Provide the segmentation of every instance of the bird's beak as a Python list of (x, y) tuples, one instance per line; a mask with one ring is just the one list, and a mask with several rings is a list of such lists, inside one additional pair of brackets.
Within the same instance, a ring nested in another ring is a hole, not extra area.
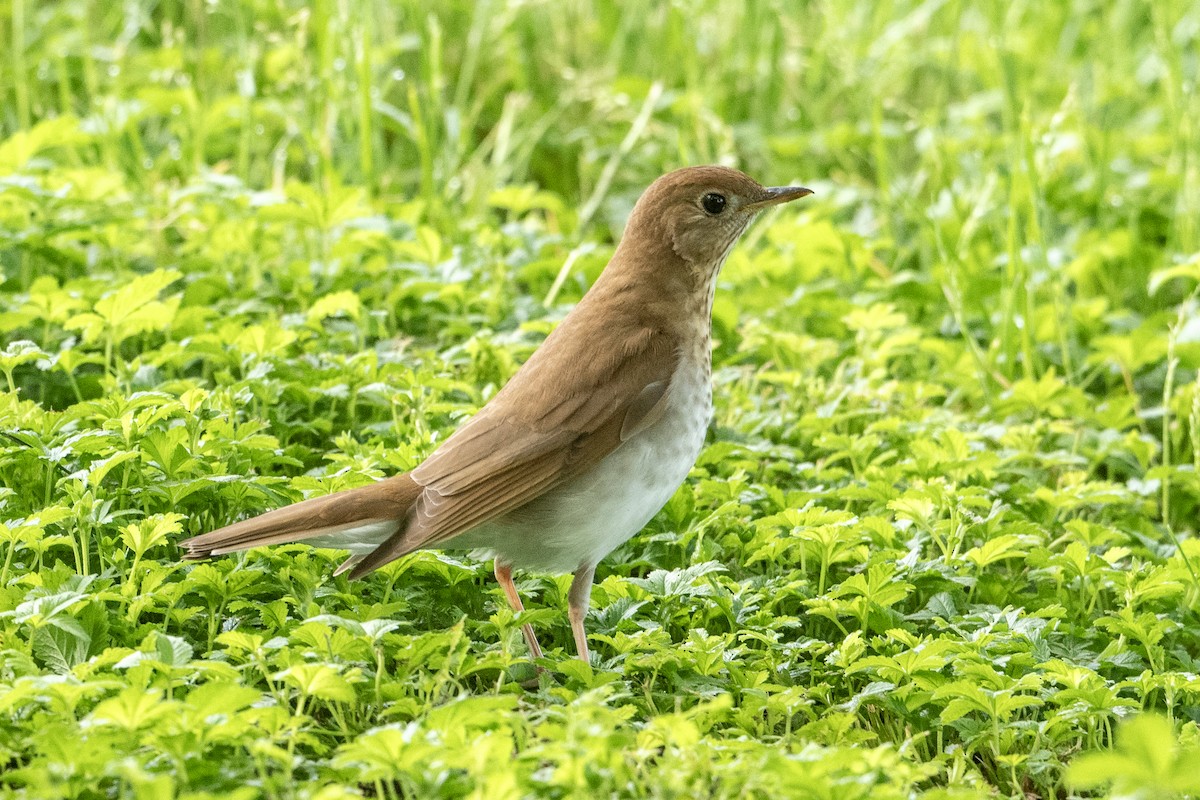
[(810, 188), (786, 186), (784, 187), (770, 187), (765, 189), (765, 196), (753, 202), (747, 204), (744, 208), (754, 210), (758, 210), (804, 197), (814, 193)]

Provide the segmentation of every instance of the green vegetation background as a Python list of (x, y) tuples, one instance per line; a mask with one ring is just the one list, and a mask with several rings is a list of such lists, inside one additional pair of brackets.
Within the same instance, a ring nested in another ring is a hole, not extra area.
[[(4, 1), (0, 18), (0, 794), (32, 798), (552, 797), (1065, 798), (1115, 791), (1150, 799), (1200, 791), (1200, 544), (1195, 537), (1200, 496), (1200, 122), (1200, 7), (1184, 0), (730, 2), (227, 0)], [(541, 690), (519, 689), (529, 670), (518, 627), (484, 565), (432, 553), (407, 558), (355, 585), (328, 575), (339, 554), (288, 546), (186, 567), (175, 562), (179, 538), (312, 494), (358, 485), (410, 467), (509, 377), (600, 271), (637, 192), (664, 170), (713, 160), (738, 165), (768, 183), (803, 181), (819, 193), (760, 222), (727, 263), (714, 315), (717, 418), (693, 477), (652, 524), (600, 567), (591, 624), (596, 663), (572, 662), (562, 578), (524, 577), (529, 614), (552, 653)]]

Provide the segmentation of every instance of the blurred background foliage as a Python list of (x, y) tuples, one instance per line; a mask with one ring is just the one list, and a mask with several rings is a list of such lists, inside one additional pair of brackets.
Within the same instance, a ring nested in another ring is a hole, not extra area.
[[(1018, 295), (1052, 290), (1065, 270), (1081, 294), (1145, 307), (1148, 273), (1197, 250), (1196, 17), (1189, 3), (1083, 0), (1055, 4), (954, 2), (794, 3), (769, 0), (732, 4), (688, 0), (630, 9), (616, 2), (277, 2), (13, 2), (0, 10), (10, 55), (0, 63), (1, 131), (10, 136), (3, 162), (8, 171), (55, 163), (103, 170), (121, 191), (152, 193), (219, 176), (257, 190), (283, 190), (289, 178), (321, 186), (354, 185), (387, 202), (420, 202), (419, 218), (447, 226), (487, 211), (496, 190), (531, 184), (554, 195), (555, 224), (575, 237), (582, 221), (619, 225), (639, 189), (655, 175), (681, 164), (726, 161), (777, 183), (797, 177), (816, 182), (858, 232), (871, 237), (889, 271), (1010, 273)], [(988, 252), (993, 238), (1016, 252)]]
[[(238, 187), (250, 205), (299, 183), (291, 196), (317, 247), (328, 246), (327, 231), (360, 214), (359, 200), (457, 243), (483, 220), (538, 210), (567, 243), (614, 236), (642, 186), (663, 171), (686, 163), (733, 163), (769, 182), (804, 180), (818, 188), (824, 226), (806, 233), (808, 250), (845, 255), (819, 264), (906, 286), (895, 294), (917, 318), (952, 311), (951, 323), (980, 344), (980, 374), (1006, 379), (1056, 372), (1086, 385), (1099, 377), (1085, 350), (1110, 329), (1161, 339), (1167, 320), (1193, 287), (1200, 236), (1195, 8), (1190, 3), (1090, 0), (1048, 4), (1031, 2), (721, 3), (692, 0), (637, 7), (599, 0), (556, 2), (140, 2), (104, 3), (11, 1), (0, 12), (9, 57), (0, 61), (0, 168), (23, 175), (48, 193), (35, 201), (8, 185), (0, 262), (27, 289), (33, 275), (79, 276), (116, 257), (103, 230), (134, 225), (140, 235), (134, 257), (186, 254), (195, 236), (254, 239), (252, 226), (187, 214), (197, 195)], [(1129, 380), (1161, 344), (1107, 357)], [(26, 225), (58, 204), (71, 204), (75, 227)], [(256, 246), (253, 269), (271, 273), (279, 267)], [(797, 281), (819, 277), (802, 263)]]

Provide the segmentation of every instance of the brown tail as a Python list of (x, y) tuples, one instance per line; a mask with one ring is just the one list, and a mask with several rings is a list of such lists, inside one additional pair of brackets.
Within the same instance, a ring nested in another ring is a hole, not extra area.
[(197, 560), (259, 546), (301, 541), (314, 545), (350, 549), (354, 554), (337, 572), (353, 567), (370, 551), (400, 529), (422, 488), (406, 473), (367, 486), (299, 502), (184, 541), (185, 559)]

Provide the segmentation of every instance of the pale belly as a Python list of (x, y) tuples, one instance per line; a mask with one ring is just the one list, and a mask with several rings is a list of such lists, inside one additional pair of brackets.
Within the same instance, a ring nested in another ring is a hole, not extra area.
[(591, 470), (554, 489), (517, 510), (463, 534), (442, 545), (447, 549), (482, 549), (517, 568), (556, 573), (573, 572), (583, 566), (592, 566), (643, 528), (680, 487), (702, 449), (711, 408), (711, 391), (706, 373), (696, 370), (694, 375), (674, 377), (666, 411), (656, 424), (626, 441)]

